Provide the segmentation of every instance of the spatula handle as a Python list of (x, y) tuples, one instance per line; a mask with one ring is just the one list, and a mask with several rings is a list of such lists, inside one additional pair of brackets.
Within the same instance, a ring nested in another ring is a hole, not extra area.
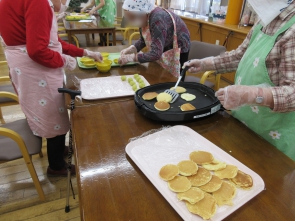
[(188, 66), (186, 66), (182, 71), (175, 86), (175, 88), (174, 86), (175, 90), (178, 85), (184, 74), (190, 67)]

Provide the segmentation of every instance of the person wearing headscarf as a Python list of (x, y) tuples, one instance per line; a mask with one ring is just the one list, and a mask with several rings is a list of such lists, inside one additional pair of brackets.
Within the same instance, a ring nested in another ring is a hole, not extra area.
[[(172, 12), (156, 6), (155, 5), (153, 0), (125, 0), (122, 7), (124, 10), (124, 16), (129, 24), (129, 25), (141, 28), (140, 29), (140, 39), (133, 45), (121, 51), (121, 56), (119, 59), (119, 63), (123, 65), (129, 62), (137, 62), (142, 63), (155, 61), (168, 71), (174, 76), (178, 77), (182, 66), (188, 59), (188, 56), (190, 48), (190, 34), (185, 24), (181, 18)], [(149, 51), (145, 53), (139, 53), (145, 46)]]
[(295, 127), (295, 22), (295, 1), (291, 0), (247, 0), (261, 19), (251, 30), (242, 44), (235, 50), (219, 56), (193, 60), (184, 65), (190, 67), (189, 72), (195, 73), (210, 70), (214, 70), (218, 73), (225, 73), (236, 71), (235, 84), (221, 89), (216, 92), (216, 95), (226, 109), (232, 110), (232, 115), (252, 130), (261, 136), (295, 161), (295, 139), (294, 135)]
[[(66, 10), (69, 0), (20, 0), (16, 1), (6, 0), (0, 0), (0, 33), (10, 71), (10, 75), (12, 83), (19, 98), (19, 104), (26, 117), (30, 128), (35, 136), (47, 138), (47, 150), (49, 165), (47, 171), (47, 175), (60, 176), (67, 176), (66, 164), (63, 158), (65, 147), (65, 138), (69, 128), (69, 119), (63, 95), (58, 93), (57, 89), (63, 87), (64, 77), (64, 68), (71, 70), (75, 69), (76, 65), (76, 56), (89, 56), (99, 61), (103, 59), (99, 53), (78, 48), (59, 39), (56, 18), (54, 11), (62, 13)], [(75, 174), (75, 167), (72, 167), (72, 173)]]

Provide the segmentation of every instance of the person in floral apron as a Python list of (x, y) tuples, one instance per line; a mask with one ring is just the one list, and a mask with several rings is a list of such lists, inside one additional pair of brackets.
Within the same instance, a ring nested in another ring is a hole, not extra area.
[[(10, 75), (12, 83), (19, 98), (19, 102), (31, 129), (36, 136), (47, 138), (47, 150), (49, 165), (47, 172), (48, 175), (61, 175), (66, 176), (67, 172), (63, 158), (65, 147), (65, 135), (69, 129), (69, 119), (63, 95), (58, 93), (57, 89), (63, 87), (64, 73), (64, 67), (72, 71), (76, 66), (76, 59), (70, 56), (81, 56), (86, 55), (91, 56), (97, 60), (101, 60), (101, 54), (81, 49), (62, 41), (58, 38), (56, 17), (53, 8), (60, 13), (66, 9), (66, 5), (59, 0), (53, 0), (53, 2), (46, 0), (18, 0), (20, 1), (0, 0), (0, 33), (5, 50), (5, 54), (10, 71)], [(75, 173), (75, 167), (72, 167), (72, 173)]]
[[(131, 26), (140, 27), (141, 37), (135, 44), (121, 51), (121, 56), (119, 59), (119, 63), (123, 65), (129, 62), (137, 62), (142, 63), (155, 61), (171, 73), (175, 77), (179, 76), (182, 65), (187, 61), (190, 48), (190, 34), (184, 22), (177, 15), (172, 12), (159, 7), (155, 7), (154, 1), (146, 0), (125, 0), (122, 8), (125, 10), (124, 15), (127, 21)], [(148, 49), (148, 53), (137, 53), (145, 47)]]
[(244, 124), (280, 150), (295, 161), (295, 69), (295, 2), (292, 0), (284, 0), (280, 1), (270, 0), (248, 0), (261, 19), (252, 29), (242, 44), (235, 50), (214, 58), (207, 58), (199, 60), (193, 60), (185, 64), (185, 66), (190, 66), (189, 72), (199, 72), (209, 70), (215, 70), (219, 73), (224, 73), (236, 70), (235, 85), (226, 87), (216, 92), (216, 95), (226, 109), (232, 110), (232, 115)]

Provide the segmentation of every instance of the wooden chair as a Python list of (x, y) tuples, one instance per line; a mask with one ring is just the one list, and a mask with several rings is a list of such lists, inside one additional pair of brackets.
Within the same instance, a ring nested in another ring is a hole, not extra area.
[[(5, 124), (1, 108), (7, 106), (18, 105), (18, 98), (11, 83), (6, 84), (0, 85), (0, 122), (3, 124)], [(0, 83), (5, 82), (10, 82), (10, 78), (7, 76), (3, 76), (5, 77), (0, 77)], [(0, 66), (4, 66), (7, 65), (7, 61), (0, 61)]]
[[(190, 60), (195, 59), (201, 59), (212, 56), (218, 56), (225, 52), (226, 48), (223, 46), (196, 41), (192, 41), (188, 59)], [(207, 82), (208, 77), (215, 73), (215, 71), (206, 71), (201, 78), (193, 76), (186, 76), (184, 81), (187, 82), (197, 82), (205, 85), (212, 88), (217, 91), (219, 89), (220, 85), (220, 74), (215, 75), (215, 84), (208, 81)]]
[(26, 164), (38, 193), (40, 200), (45, 201), (45, 196), (37, 175), (34, 166), (32, 162), (32, 158), (31, 156), (40, 152), (42, 147), (42, 138), (33, 135), (32, 131), (29, 127), (26, 119), (22, 119), (14, 122), (5, 124), (5, 125), (0, 127), (0, 163), (6, 162), (14, 160), (21, 158), (24, 158)]
[[(66, 33), (65, 32), (65, 28), (63, 27), (59, 27), (58, 30), (58, 34), (60, 38), (68, 38), (68, 34)], [(79, 49), (80, 44), (79, 46), (79, 41), (77, 37), (75, 35), (71, 35), (71, 36), (75, 42), (76, 45)]]

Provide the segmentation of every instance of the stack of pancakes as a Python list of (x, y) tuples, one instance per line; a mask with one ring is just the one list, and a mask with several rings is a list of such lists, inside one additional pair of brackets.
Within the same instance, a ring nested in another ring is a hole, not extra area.
[(186, 202), (187, 209), (192, 213), (198, 215), (204, 219), (209, 219), (213, 217), (217, 210), (217, 206), (228, 205), (232, 206), (233, 202), (232, 201), (236, 194), (236, 188), (249, 189), (253, 187), (253, 181), (251, 176), (240, 171), (236, 166), (217, 161), (210, 152), (202, 151), (195, 151), (189, 154), (190, 160), (185, 160), (180, 162), (176, 165), (170, 164), (163, 166), (159, 172), (160, 178), (168, 182), (169, 189), (177, 194), (177, 198)]

